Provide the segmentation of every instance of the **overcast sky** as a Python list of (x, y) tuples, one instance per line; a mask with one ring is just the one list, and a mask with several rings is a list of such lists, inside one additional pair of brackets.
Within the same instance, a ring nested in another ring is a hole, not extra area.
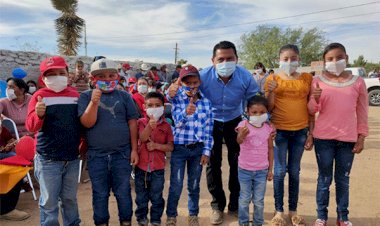
[[(361, 54), (369, 61), (380, 62), (380, 1), (368, 0), (320, 0), (316, 1), (296, 0), (281, 1), (277, 0), (196, 0), (191, 1), (171, 0), (80, 0), (77, 15), (87, 21), (88, 56), (103, 55), (113, 59), (133, 61), (142, 60), (146, 62), (167, 63), (174, 63), (174, 48), (177, 41), (179, 48), (179, 57), (187, 60), (198, 67), (204, 67), (211, 64), (212, 49), (215, 44), (222, 40), (230, 40), (239, 46), (241, 34), (254, 30), (259, 24), (275, 25), (284, 28), (290, 27), (295, 28), (302, 27), (307, 29), (317, 27), (325, 32), (326, 38), (331, 42), (340, 42), (345, 45), (351, 60), (355, 59)], [(0, 0), (0, 49), (20, 50), (30, 45), (44, 53), (57, 54), (56, 39), (56, 33), (54, 25), (54, 19), (60, 16), (60, 12), (54, 9), (49, 0)], [(85, 55), (83, 44), (79, 50), (79, 55)], [(276, 18), (290, 17), (285, 19)]]

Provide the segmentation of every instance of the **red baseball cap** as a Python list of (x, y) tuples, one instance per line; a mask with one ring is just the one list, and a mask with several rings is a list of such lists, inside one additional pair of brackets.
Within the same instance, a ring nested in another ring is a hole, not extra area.
[(200, 77), (199, 70), (198, 72), (197, 68), (191, 65), (187, 65), (187, 66), (182, 67), (182, 69), (181, 69), (179, 74), (180, 74), (179, 76), (181, 80), (185, 77), (187, 76), (194, 75)]
[(40, 65), (41, 76), (44, 76), (47, 71), (51, 69), (68, 69), (68, 66), (64, 58), (63, 58), (59, 56), (52, 56), (54, 57), (50, 57), (43, 60)]
[(9, 157), (4, 159), (0, 160), (0, 164), (9, 165), (27, 166), (31, 165), (34, 158), (35, 153), (34, 140), (32, 137), (28, 136), (23, 136), (25, 137), (20, 138), (19, 142), (17, 143), (15, 148), (16, 154), (16, 156)]
[(137, 81), (138, 80), (134, 77), (132, 77), (128, 79), (128, 83), (136, 83)]
[(128, 63), (123, 63), (125, 64), (121, 64), (123, 65), (121, 66), (127, 70), (131, 69), (131, 67)]

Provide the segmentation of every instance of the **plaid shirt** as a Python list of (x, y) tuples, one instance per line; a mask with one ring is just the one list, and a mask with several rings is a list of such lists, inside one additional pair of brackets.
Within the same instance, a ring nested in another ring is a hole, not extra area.
[(212, 135), (213, 129), (213, 115), (211, 106), (211, 102), (200, 93), (200, 98), (194, 103), (196, 107), (196, 112), (192, 115), (186, 115), (186, 108), (190, 102), (190, 98), (186, 94), (184, 90), (180, 88), (177, 94), (174, 98), (170, 98), (168, 94), (167, 96), (168, 100), (172, 102), (172, 114), (174, 121), (175, 126), (174, 129), (174, 144), (190, 144), (198, 142), (203, 142), (204, 144), (203, 155), (209, 156), (213, 145), (213, 139)]

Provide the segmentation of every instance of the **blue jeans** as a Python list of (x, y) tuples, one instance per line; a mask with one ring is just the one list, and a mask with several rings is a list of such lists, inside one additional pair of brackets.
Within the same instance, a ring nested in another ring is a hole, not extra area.
[(58, 217), (58, 210), (61, 209), (61, 212), (64, 226), (76, 226), (81, 222), (79, 215), (77, 201), (77, 193), (79, 170), (79, 159), (71, 161), (56, 161), (50, 160), (38, 154), (37, 154), (34, 161), (35, 170), (35, 174), (40, 186), (40, 197), (39, 201), (40, 213), (40, 222), (42, 226), (59, 226)]
[(96, 225), (103, 224), (108, 224), (110, 216), (109, 215), (108, 205), (111, 188), (117, 201), (120, 222), (127, 221), (131, 221), (132, 213), (132, 203), (130, 183), (129, 179), (131, 174), (130, 155), (126, 153), (117, 152), (109, 155), (100, 157), (93, 155), (88, 155), (88, 168), (90, 179), (91, 179), (93, 196), (92, 198), (94, 215), (93, 218)]
[(150, 215), (150, 220), (151, 224), (160, 224), (165, 205), (165, 202), (163, 198), (163, 192), (165, 180), (165, 173), (164, 169), (151, 172), (147, 172), (135, 167), (135, 184), (136, 200), (135, 200), (137, 207), (135, 214), (138, 222), (144, 222), (148, 223), (147, 219), (148, 209), (148, 204), (151, 200)]
[(238, 172), (238, 177), (240, 185), (239, 208), (238, 212), (239, 222), (240, 225), (249, 225), (249, 206), (251, 201), (253, 202), (254, 206), (253, 225), (255, 226), (264, 225), (264, 200), (266, 188), (266, 183), (268, 171), (267, 169), (265, 170), (252, 171), (243, 169), (239, 167)]
[(171, 168), (170, 183), (169, 194), (167, 204), (167, 208), (166, 213), (168, 217), (175, 217), (178, 215), (177, 210), (178, 203), (180, 198), (183, 186), (184, 174), (185, 168), (187, 163), (187, 174), (188, 182), (187, 180), (188, 190), (188, 202), (189, 216), (197, 216), (199, 212), (199, 205), (200, 187), (199, 185), (201, 177), (202, 169), (202, 165), (200, 165), (201, 155), (202, 157), (203, 144), (198, 144), (195, 148), (189, 149), (182, 145), (175, 145), (174, 150), (171, 155), (171, 162), (170, 160)]
[(16, 155), (15, 151), (11, 151), (9, 152), (0, 152), (0, 160), (10, 157), (15, 156)]
[(329, 189), (332, 181), (334, 161), (335, 159), (335, 169), (334, 176), (336, 191), (336, 199), (338, 220), (348, 221), (349, 189), (349, 176), (354, 158), (354, 154), (352, 151), (355, 143), (351, 142), (345, 142), (334, 140), (327, 140), (315, 139), (315, 149), (318, 166), (318, 178), (316, 198), (317, 204), (317, 213), (319, 219), (327, 220), (328, 216), (328, 212), (327, 208), (329, 204)]
[(284, 179), (287, 171), (289, 178), (289, 200), (288, 198), (289, 211), (296, 211), (299, 193), (299, 184), (300, 164), (301, 160), (304, 150), (304, 145), (306, 141), (308, 129), (307, 128), (296, 131), (277, 130), (277, 134), (275, 139), (274, 160), (274, 188), (275, 210), (278, 212), (285, 212), (283, 207), (284, 203), (283, 199), (284, 195)]

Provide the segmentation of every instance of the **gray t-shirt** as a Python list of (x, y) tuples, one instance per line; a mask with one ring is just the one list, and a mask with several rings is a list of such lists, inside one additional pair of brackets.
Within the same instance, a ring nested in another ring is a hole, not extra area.
[[(126, 154), (126, 156), (130, 156), (130, 132), (128, 124), (128, 120), (133, 119), (138, 119), (138, 113), (134, 103), (130, 94), (124, 91), (115, 90), (110, 93), (103, 93), (100, 100), (96, 123), (92, 128), (86, 129), (86, 137), (88, 145), (88, 155), (105, 156), (117, 152), (121, 152)], [(78, 101), (78, 115), (80, 118), (85, 111), (91, 99), (92, 90), (82, 92)]]

